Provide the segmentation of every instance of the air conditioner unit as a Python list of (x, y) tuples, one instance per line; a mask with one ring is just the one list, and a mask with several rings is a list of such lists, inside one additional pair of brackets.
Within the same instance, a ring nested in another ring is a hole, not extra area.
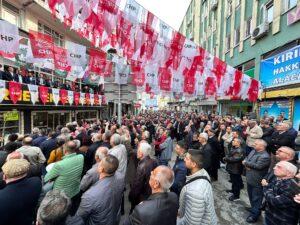
[(216, 10), (218, 6), (218, 0), (212, 0), (211, 5), (211, 10)]
[(266, 20), (266, 22), (264, 22), (255, 28), (253, 30), (251, 34), (252, 39), (256, 40), (264, 36), (268, 33), (269, 29), (269, 24)]

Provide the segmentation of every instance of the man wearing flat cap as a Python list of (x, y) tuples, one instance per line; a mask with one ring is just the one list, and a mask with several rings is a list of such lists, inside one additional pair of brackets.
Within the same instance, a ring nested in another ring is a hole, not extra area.
[(35, 209), (37, 205), (41, 190), (42, 186), (40, 178), (36, 177), (32, 177), (28, 178), (27, 174), (29, 170), (30, 164), (27, 160), (23, 159), (11, 159), (5, 163), (2, 167), (3, 177), (6, 183), (6, 187), (0, 191), (0, 206), (1, 224), (18, 225), (31, 225), (34, 220), (34, 215)]

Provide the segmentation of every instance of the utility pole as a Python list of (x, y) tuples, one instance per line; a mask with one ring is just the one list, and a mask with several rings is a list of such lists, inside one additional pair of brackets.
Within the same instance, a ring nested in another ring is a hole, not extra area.
[(119, 92), (118, 105), (118, 109), (117, 113), (118, 119), (118, 124), (120, 124), (120, 126), (122, 121), (121, 120), (122, 115), (121, 102), (121, 84), (119, 84)]

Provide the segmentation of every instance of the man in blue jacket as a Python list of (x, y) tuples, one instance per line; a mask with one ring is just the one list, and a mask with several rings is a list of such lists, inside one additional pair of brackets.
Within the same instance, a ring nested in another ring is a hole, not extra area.
[(174, 182), (170, 189), (172, 192), (176, 193), (178, 197), (179, 197), (181, 190), (184, 185), (186, 180), (187, 170), (187, 169), (184, 162), (184, 158), (187, 151), (187, 146), (185, 141), (183, 140), (179, 141), (178, 141), (175, 147), (175, 151), (177, 155), (177, 156), (174, 167), (173, 166), (174, 175), (175, 177)]

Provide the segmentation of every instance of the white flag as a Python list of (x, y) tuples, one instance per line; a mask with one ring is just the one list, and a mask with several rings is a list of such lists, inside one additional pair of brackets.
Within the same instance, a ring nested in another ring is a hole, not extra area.
[(52, 88), (53, 102), (56, 104), (54, 105), (58, 105), (60, 99), (59, 90), (60, 89)]
[(67, 57), (69, 65), (76, 66), (80, 66), (84, 67), (85, 66), (87, 62), (86, 55), (86, 46), (81, 45), (68, 41), (66, 41)]
[(127, 0), (124, 10), (124, 17), (133, 23), (135, 23), (142, 22), (142, 18), (144, 13), (143, 7), (142, 7), (134, 0)]
[(180, 73), (176, 71), (173, 71), (173, 73), (171, 87), (172, 92), (181, 93), (183, 92), (183, 75)]
[(39, 97), (38, 86), (36, 85), (28, 84), (28, 89), (30, 93), (31, 103), (32, 101), (33, 105), (37, 102), (38, 102)]
[(246, 100), (248, 97), (248, 91), (250, 87), (251, 82), (251, 78), (247, 75), (243, 74), (242, 81), (241, 89), (238, 95), (238, 97), (239, 97), (244, 100)]
[(197, 96), (204, 96), (205, 94), (205, 79), (206, 81), (204, 74), (201, 74), (198, 72), (197, 71), (195, 75), (196, 79), (195, 94)]
[(1, 51), (7, 54), (15, 54), (18, 52), (19, 48), (19, 34), (18, 27), (4, 20), (0, 20), (0, 37), (1, 35), (0, 42), (0, 51)]
[(0, 104), (4, 99), (6, 91), (6, 85), (4, 84), (6, 84), (4, 80), (0, 80)]
[(80, 92), (80, 101), (81, 105), (84, 105), (85, 101), (85, 93)]
[(102, 95), (98, 95), (99, 97), (98, 96), (99, 100), (99, 104), (101, 107), (102, 103)]
[(172, 30), (173, 32), (172, 28), (161, 20), (160, 19), (159, 27), (159, 31), (160, 37), (167, 38), (167, 39), (171, 39), (172, 37), (172, 32), (173, 34)]
[(128, 65), (116, 64), (115, 71), (115, 83), (120, 84), (127, 84), (130, 71), (129, 72), (129, 67)]
[(92, 93), (90, 93), (90, 103), (93, 107), (94, 103), (94, 94)]
[(151, 65), (149, 64), (145, 66), (145, 83), (148, 83), (150, 87), (155, 89), (155, 87), (158, 87), (158, 74), (159, 66), (157, 64)]
[(225, 74), (222, 78), (220, 84), (220, 86), (217, 91), (217, 95), (221, 97), (225, 96), (226, 94), (232, 86), (233, 85), (235, 70), (236, 69), (231, 66), (227, 65)]
[(70, 91), (69, 89), (68, 94), (68, 101), (70, 105), (73, 105), (74, 101), (74, 95), (73, 91)]
[(185, 39), (185, 40), (181, 53), (181, 60), (179, 68), (180, 73), (181, 72), (183, 72), (185, 68), (191, 69), (190, 68), (193, 62), (195, 56), (199, 55), (198, 47), (195, 43), (188, 39)]
[(71, 70), (68, 74), (66, 78), (66, 79), (74, 82), (77, 79), (82, 79), (86, 71), (85, 70), (82, 66), (73, 66), (72, 65)]

